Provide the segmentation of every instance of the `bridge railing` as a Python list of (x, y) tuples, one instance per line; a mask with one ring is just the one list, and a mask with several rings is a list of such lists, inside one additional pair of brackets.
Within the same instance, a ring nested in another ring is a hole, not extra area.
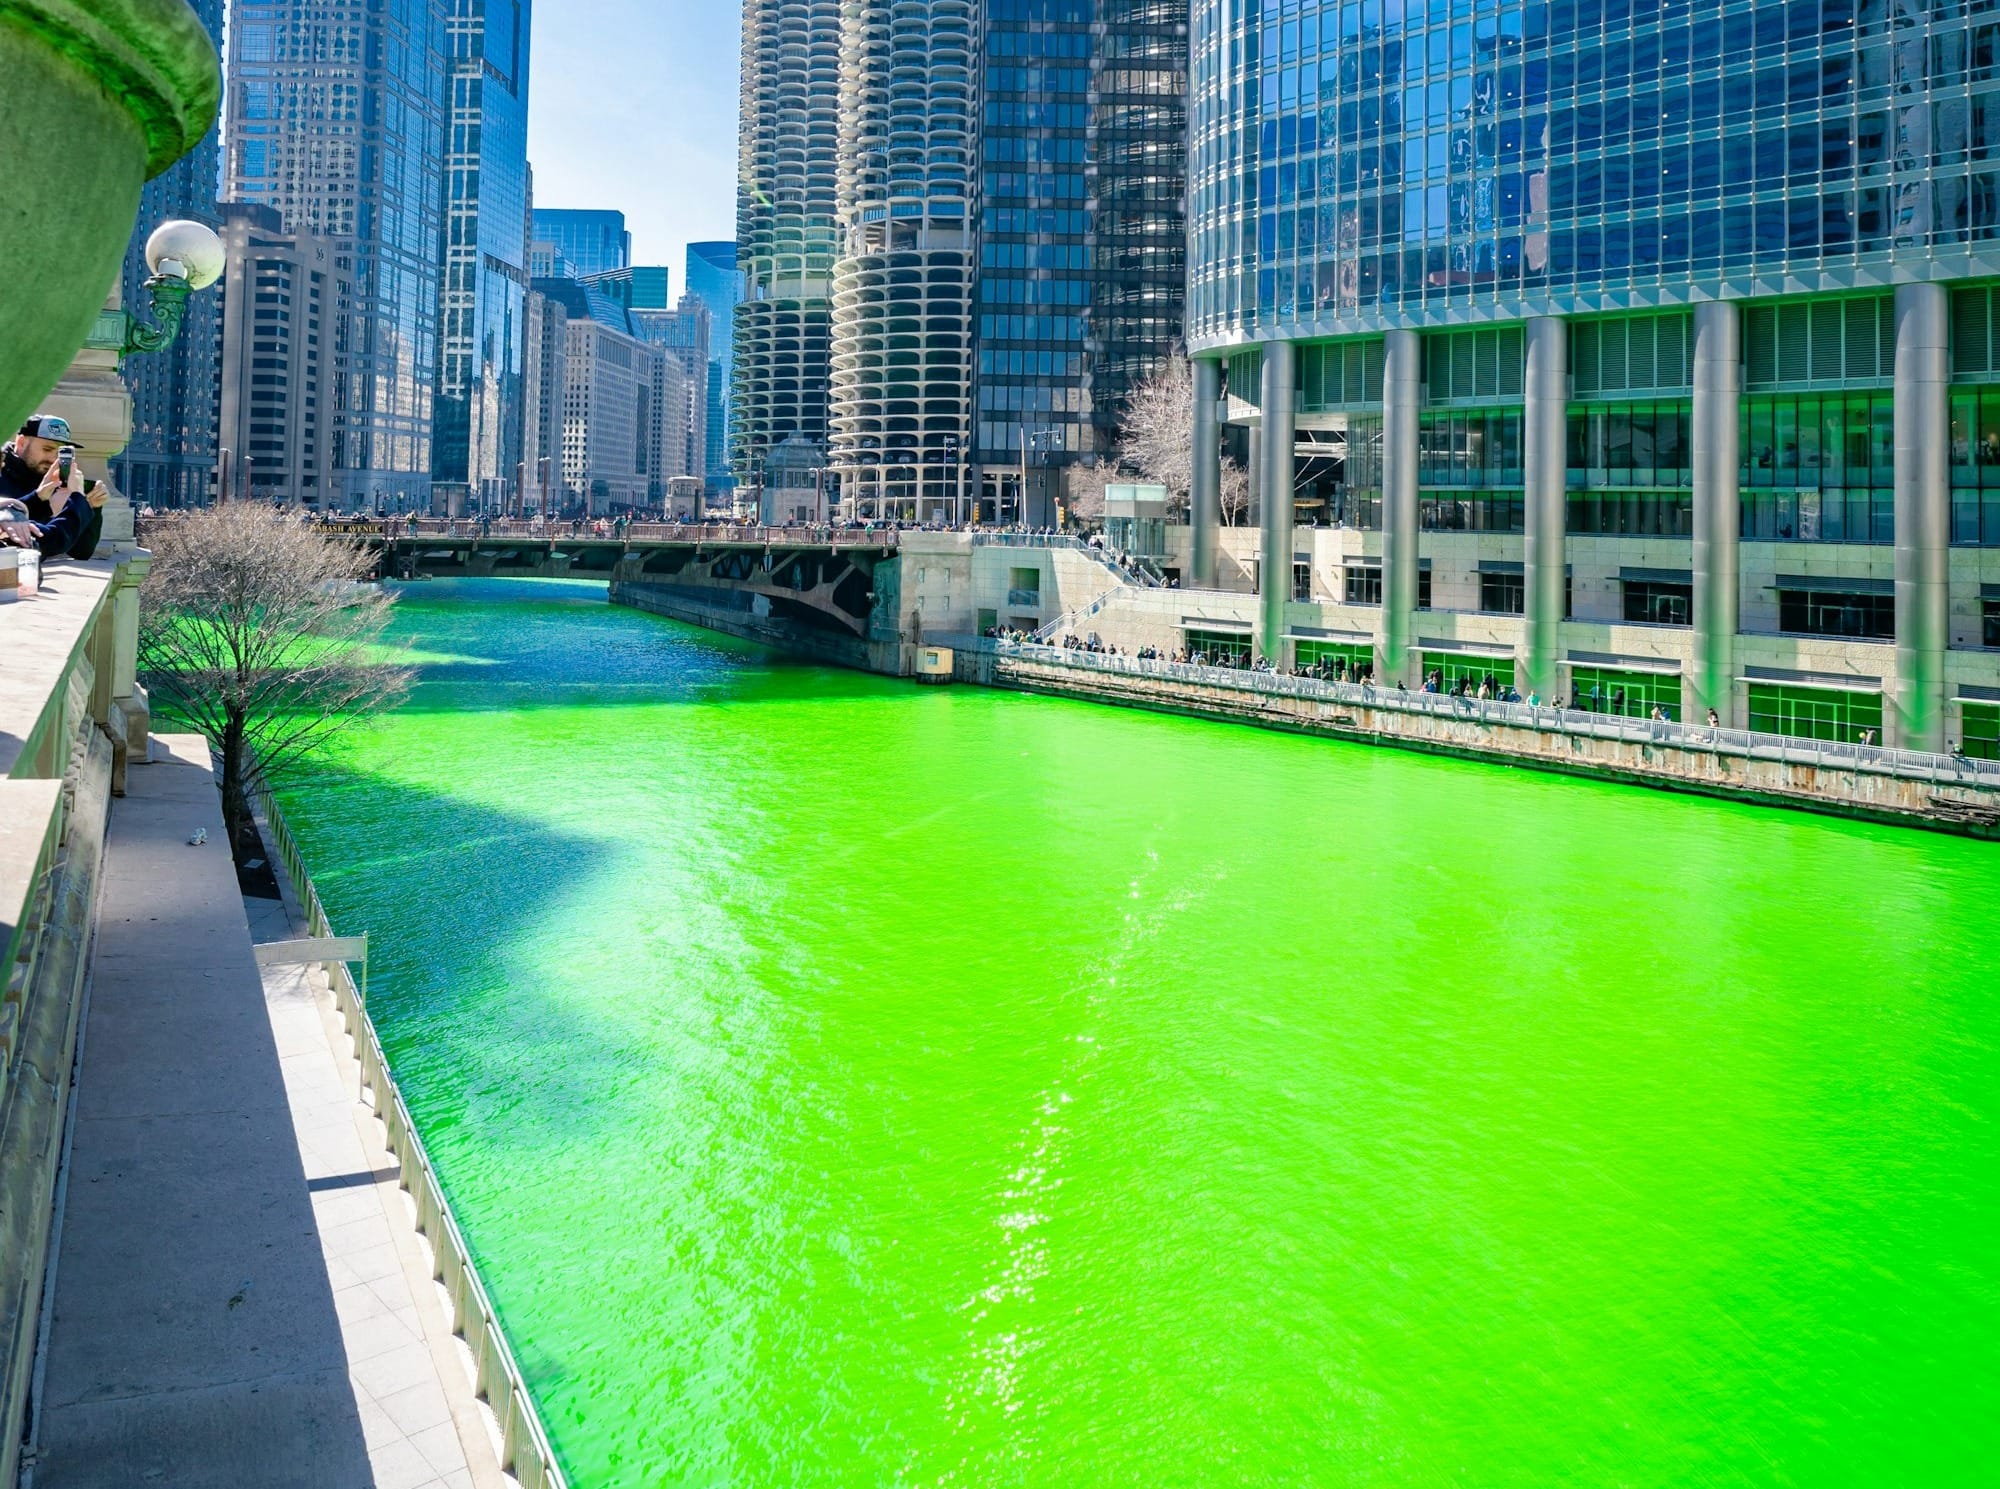
[[(399, 1164), (401, 1185), (414, 1198), (418, 1231), (430, 1242), (432, 1276), (450, 1296), (453, 1331), (465, 1341), (475, 1363), (475, 1389), (498, 1421), (501, 1437), (501, 1468), (524, 1489), (566, 1489), (567, 1482), (464, 1237), (453, 1216), (434, 1167), (392, 1075), (366, 1002), (366, 972), (358, 984), (346, 962), (329, 962), (324, 967), (347, 1033), (354, 1041), (365, 1087), (386, 1132), (386, 1146)], [(259, 786), (256, 802), (270, 833), (270, 846), (286, 870), (305, 915), (309, 938), (332, 938), (331, 922), (282, 812), (267, 787)]]
[(934, 642), (1088, 672), (1151, 678), (1266, 695), (1316, 700), (1400, 713), (1525, 728), (1547, 733), (1676, 748), (1734, 757), (2000, 790), (2000, 761), (1829, 740), (1813, 740), (1763, 732), (1604, 714), (1555, 706), (1464, 698), (1251, 669), (1208, 666), (982, 637), (938, 635)]
[(773, 527), (750, 524), (712, 524), (636, 522), (598, 532), (594, 523), (538, 523), (514, 520), (434, 519), (407, 520), (329, 521), (321, 529), (331, 534), (386, 539), (430, 538), (457, 541), (499, 539), (519, 541), (632, 543), (641, 542), (743, 544), (765, 546), (898, 548), (900, 531), (889, 527), (844, 527), (828, 525)]

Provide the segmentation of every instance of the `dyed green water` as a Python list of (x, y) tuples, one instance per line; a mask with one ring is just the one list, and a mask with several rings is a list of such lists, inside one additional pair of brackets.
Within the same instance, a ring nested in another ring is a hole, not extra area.
[(579, 1489), (613, 1485), (1937, 1485), (1985, 1482), (2000, 1449), (2000, 1054), (2000, 848), (964, 687), (940, 692), (794, 665), (606, 605), (591, 587), (436, 586), (412, 592), (398, 623), (431, 660), (415, 701), (352, 747), (335, 779), (292, 794), (293, 812), (341, 927), (375, 934), (374, 1003), (394, 1061)]

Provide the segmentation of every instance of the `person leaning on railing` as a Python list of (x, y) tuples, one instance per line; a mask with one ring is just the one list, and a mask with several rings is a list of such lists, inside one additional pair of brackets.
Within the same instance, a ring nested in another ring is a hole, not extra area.
[[(5, 517), (9, 546), (37, 548), (45, 557), (91, 558), (102, 530), (102, 511), (109, 489), (101, 482), (85, 479), (74, 459), (77, 444), (67, 422), (58, 416), (38, 415), (26, 421), (13, 441), (0, 449), (0, 500), (17, 503), (21, 510)], [(60, 469), (65, 448), (72, 457), (66, 482)]]

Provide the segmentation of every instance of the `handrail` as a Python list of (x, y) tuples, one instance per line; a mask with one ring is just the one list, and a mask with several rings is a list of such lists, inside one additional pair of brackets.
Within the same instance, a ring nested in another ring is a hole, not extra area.
[[(355, 1041), (365, 1084), (386, 1130), (388, 1150), (398, 1159), (402, 1186), (415, 1198), (417, 1230), (431, 1242), (433, 1279), (443, 1285), (451, 1299), (453, 1331), (465, 1341), (475, 1361), (475, 1389), (501, 1425), (501, 1470), (512, 1474), (524, 1489), (567, 1489), (567, 1482), (490, 1298), (383, 1053), (377, 1031), (366, 1007), (365, 982), (358, 986), (344, 961), (324, 964), (348, 1033)], [(267, 785), (259, 783), (255, 796), (271, 834), (271, 846), (286, 869), (306, 915), (308, 937), (334, 936), (326, 911), (280, 808)]]
[(1076, 669), (1156, 678), (1277, 696), (1300, 697), (1385, 710), (1656, 746), (1667, 745), (1717, 755), (1766, 760), (2000, 790), (2000, 761), (1856, 744), (1602, 714), (1556, 706), (1471, 699), (1248, 669), (1214, 667), (1021, 642), (959, 637), (963, 649), (985, 651)]

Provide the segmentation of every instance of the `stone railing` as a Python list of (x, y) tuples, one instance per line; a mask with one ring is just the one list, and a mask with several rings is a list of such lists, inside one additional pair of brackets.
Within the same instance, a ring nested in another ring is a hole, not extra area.
[[(366, 1091), (386, 1133), (386, 1147), (399, 1163), (401, 1187), (412, 1196), (417, 1230), (430, 1243), (432, 1276), (449, 1297), (454, 1332), (465, 1342), (475, 1365), (475, 1388), (499, 1425), (501, 1468), (524, 1489), (565, 1489), (566, 1480), (468, 1246), (452, 1214), (435, 1169), (391, 1073), (367, 1005), (365, 983), (357, 984), (347, 964), (335, 961), (324, 966), (344, 1026), (355, 1047)], [(257, 803), (269, 832), (269, 845), (285, 868), (304, 913), (308, 937), (331, 938), (335, 932), (276, 799), (261, 789)]]
[(129, 551), (85, 563), (55, 562), (44, 571), (40, 593), (0, 606), (0, 901), (0, 937), (7, 945), (5, 991), (0, 997), (0, 1484), (14, 1483), (30, 1379), (42, 1319), (51, 1224), (82, 1009), (85, 972), (111, 795), (122, 794), (127, 762), (145, 758), (150, 723), (144, 692), (135, 684), (139, 587), (151, 560), (146, 554)]

